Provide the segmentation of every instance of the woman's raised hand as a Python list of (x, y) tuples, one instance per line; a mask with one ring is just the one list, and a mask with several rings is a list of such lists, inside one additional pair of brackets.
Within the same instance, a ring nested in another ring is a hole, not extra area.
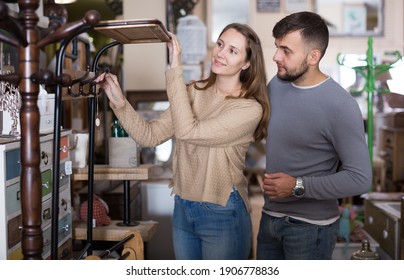
[(181, 46), (176, 35), (170, 32), (169, 33), (171, 37), (171, 41), (166, 43), (169, 51), (169, 63), (171, 68), (173, 68), (181, 64)]
[(120, 86), (117, 78), (115, 75), (108, 73), (103, 73), (97, 77), (94, 81), (98, 84), (99, 84), (106, 94), (111, 104), (111, 108), (118, 109), (124, 106), (126, 101), (125, 102), (125, 97)]

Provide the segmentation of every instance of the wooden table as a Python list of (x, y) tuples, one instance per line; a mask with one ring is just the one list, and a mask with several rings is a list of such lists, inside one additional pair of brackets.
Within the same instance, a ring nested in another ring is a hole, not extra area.
[[(125, 168), (119, 168), (106, 165), (94, 165), (93, 180), (120, 180), (124, 181), (124, 219), (122, 222), (113, 220), (109, 225), (92, 228), (89, 228), (91, 223), (79, 222), (75, 222), (73, 225), (73, 239), (86, 240), (91, 244), (92, 240), (103, 241), (120, 241), (129, 232), (134, 230), (140, 233), (144, 242), (146, 242), (150, 240), (156, 231), (158, 223), (153, 221), (148, 221), (132, 222), (130, 218), (130, 181), (147, 180), (149, 179), (149, 175), (153, 166), (152, 164), (144, 164), (137, 167)], [(88, 167), (73, 170), (72, 180), (83, 181), (88, 181)], [(87, 251), (91, 253), (91, 250)]]

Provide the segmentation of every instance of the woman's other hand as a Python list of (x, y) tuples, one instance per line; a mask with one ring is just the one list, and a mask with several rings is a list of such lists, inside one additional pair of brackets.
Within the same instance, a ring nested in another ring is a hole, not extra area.
[(111, 104), (111, 108), (118, 109), (124, 106), (126, 101), (125, 102), (125, 97), (120, 86), (117, 78), (115, 75), (108, 73), (103, 73), (93, 81), (99, 84), (106, 94)]

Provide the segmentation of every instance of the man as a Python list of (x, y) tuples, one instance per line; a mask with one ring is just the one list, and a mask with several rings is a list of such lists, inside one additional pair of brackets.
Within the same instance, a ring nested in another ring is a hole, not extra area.
[(258, 236), (257, 249), (257, 259), (331, 259), (338, 231), (339, 211), (338, 199), (365, 193), (370, 189), (372, 173), (366, 141), (362, 116), (358, 105), (351, 95), (331, 78), (320, 71), (319, 63), (325, 53), (329, 39), (328, 29), (324, 21), (319, 15), (309, 12), (300, 12), (289, 15), (277, 23), (273, 29), (273, 34), (277, 49), (273, 58), (278, 68), (277, 75), (270, 81), (268, 88), (271, 105), (271, 116), (268, 128), (268, 137), (266, 145), (266, 171), (263, 188), (265, 200)]

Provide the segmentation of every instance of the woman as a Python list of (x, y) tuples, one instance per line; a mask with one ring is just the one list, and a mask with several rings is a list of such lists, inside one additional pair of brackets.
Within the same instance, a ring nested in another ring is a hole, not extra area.
[(266, 138), (269, 115), (269, 103), (267, 94), (264, 61), (260, 40), (254, 31), (247, 25), (235, 23), (224, 28), (212, 51), (211, 72), (208, 79), (196, 82), (189, 86), (186, 85), (181, 64), (181, 48), (176, 35), (170, 34), (172, 39), (167, 45), (169, 52), (169, 66), (166, 72), (167, 91), (170, 107), (156, 119), (146, 123), (125, 98), (115, 76), (110, 74), (103, 74), (95, 81), (101, 84), (110, 101), (110, 105), (126, 131), (142, 147), (154, 147), (175, 136), (175, 151), (173, 159), (173, 178), (171, 186), (175, 201), (173, 220), (174, 248), (176, 259), (247, 259), (251, 248), (252, 230), (248, 198), (247, 181), (243, 173), (246, 153), (250, 143)]

